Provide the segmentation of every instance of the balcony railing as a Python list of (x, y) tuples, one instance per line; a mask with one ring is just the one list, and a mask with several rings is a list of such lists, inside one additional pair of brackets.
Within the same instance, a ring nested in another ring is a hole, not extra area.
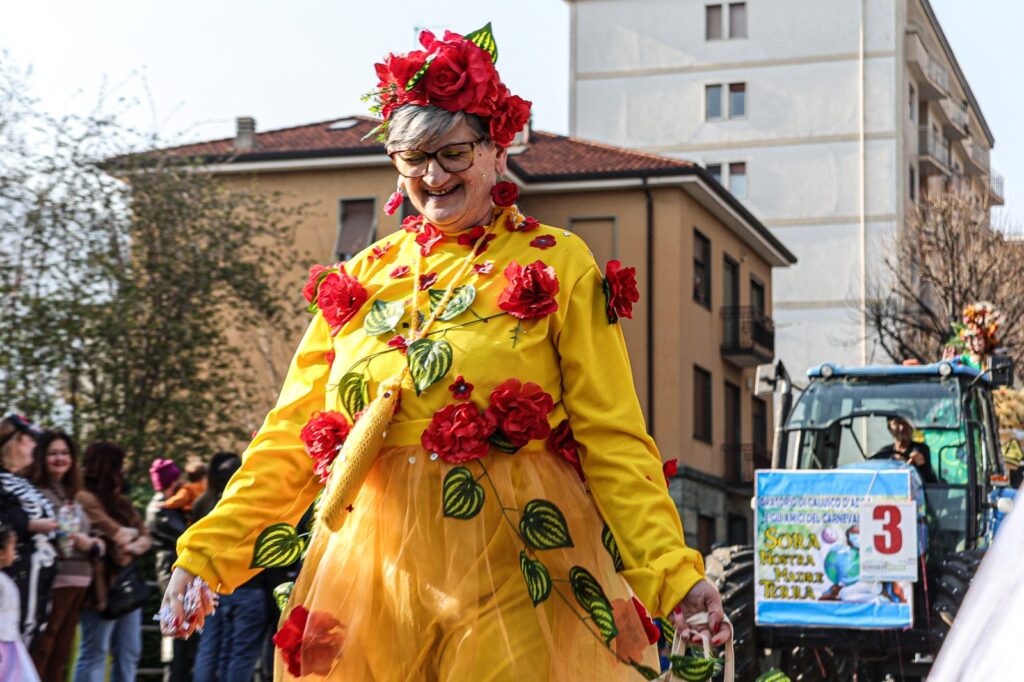
[(970, 190), (970, 182), (966, 176), (960, 171), (955, 168), (952, 168), (947, 183), (947, 191), (962, 192), (960, 193)]
[(942, 93), (947, 93), (949, 89), (948, 78), (948, 73), (943, 64), (933, 57), (929, 56), (927, 62), (926, 74), (930, 81), (936, 85)]
[(753, 482), (755, 471), (759, 469), (771, 468), (771, 454), (765, 445), (748, 443), (727, 443), (722, 446), (725, 473), (724, 478), (731, 483), (748, 484)]
[(1004, 204), (1004, 180), (1002, 176), (994, 171), (990, 171), (990, 178), (989, 187), (991, 198), (993, 204), (1002, 205)]
[(968, 126), (969, 119), (967, 107), (965, 103), (956, 101), (952, 99), (944, 99), (942, 104), (953, 125), (960, 129), (964, 129)]
[(724, 337), (721, 349), (722, 355), (736, 366), (743, 367), (751, 367), (771, 361), (774, 356), (774, 327), (772, 319), (759, 309), (748, 306), (726, 306), (721, 309)]
[(937, 171), (942, 172), (948, 172), (950, 161), (950, 156), (949, 141), (929, 127), (922, 127), (920, 130), (920, 154), (923, 161), (930, 161)]

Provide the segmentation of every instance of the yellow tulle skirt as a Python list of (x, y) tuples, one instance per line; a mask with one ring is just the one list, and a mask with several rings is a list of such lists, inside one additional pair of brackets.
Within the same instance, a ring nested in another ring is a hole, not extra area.
[[(333, 534), (323, 528), (315, 532), (281, 623), (300, 605), (308, 611), (301, 651), (301, 680), (484, 682), (490, 680), (592, 680), (607, 681), (644, 679), (628, 662), (657, 668), (657, 652), (649, 643), (625, 581), (617, 574), (604, 523), (573, 467), (535, 442), (513, 455), (493, 451), (484, 459), (453, 465), (432, 457), (419, 446), (386, 447), (378, 457), (342, 528)], [(279, 649), (275, 679), (294, 679)]]

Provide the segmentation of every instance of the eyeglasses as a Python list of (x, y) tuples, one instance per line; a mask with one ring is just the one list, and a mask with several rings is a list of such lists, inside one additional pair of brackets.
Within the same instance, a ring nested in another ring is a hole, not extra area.
[(401, 150), (388, 153), (398, 172), (403, 176), (409, 178), (421, 177), (426, 174), (429, 162), (432, 158), (446, 171), (450, 173), (465, 171), (473, 165), (475, 157), (474, 152), (476, 146), (482, 142), (483, 137), (474, 141), (450, 144), (432, 153), (419, 150)]

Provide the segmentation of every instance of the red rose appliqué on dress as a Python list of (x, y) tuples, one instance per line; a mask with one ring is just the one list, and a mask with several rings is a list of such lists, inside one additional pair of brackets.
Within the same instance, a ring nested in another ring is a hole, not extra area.
[(489, 439), (495, 429), (495, 420), (488, 414), (483, 412), (470, 401), (446, 406), (435, 413), (430, 424), (421, 437), (421, 444), (428, 452), (435, 453), (446, 462), (456, 464), (485, 456), (489, 448)]
[(437, 227), (429, 223), (424, 223), (415, 239), (416, 243), (421, 246), (420, 251), (421, 255), (425, 257), (430, 255), (434, 249), (444, 238), (444, 233), (440, 231)]
[(330, 614), (324, 611), (309, 612), (304, 606), (297, 606), (291, 612), (279, 631), (273, 636), (273, 642), (280, 650), (289, 674), (295, 677), (311, 674), (325, 675), (329, 673), (341, 652), (345, 637), (345, 627)]
[(456, 400), (467, 400), (469, 399), (474, 388), (474, 385), (465, 381), (462, 375), (458, 375), (453, 383), (448, 388)]
[(498, 307), (516, 318), (524, 320), (541, 318), (557, 311), (558, 307), (556, 296), (559, 291), (559, 284), (555, 270), (539, 260), (524, 267), (513, 261), (506, 267), (504, 273), (508, 282), (498, 299)]
[(531, 382), (523, 383), (514, 378), (506, 381), (492, 391), (487, 412), (494, 420), (500, 433), (508, 443), (516, 447), (522, 447), (531, 440), (547, 438), (551, 430), (546, 416), (554, 409), (553, 398), (538, 385)]
[(607, 262), (603, 287), (605, 291), (607, 304), (607, 316), (610, 323), (614, 323), (621, 317), (632, 319), (632, 306), (640, 299), (635, 276), (635, 268), (623, 268), (619, 260), (611, 260)]
[(337, 334), (340, 330), (360, 309), (368, 298), (367, 291), (358, 280), (345, 272), (344, 266), (340, 266), (338, 272), (331, 272), (323, 277), (316, 292), (315, 303), (323, 313), (333, 335)]
[(574, 437), (568, 420), (564, 419), (552, 429), (547, 442), (550, 451), (564, 459), (574, 467), (580, 479), (584, 479), (583, 473), (578, 454), (578, 444)]
[(543, 250), (555, 246), (556, 240), (554, 236), (550, 235), (542, 235), (533, 239), (529, 244), (531, 247), (538, 248)]
[(314, 460), (314, 472), (318, 475), (321, 482), (326, 481), (329, 468), (347, 437), (350, 430), (350, 425), (342, 413), (330, 411), (315, 412), (299, 434), (308, 455)]

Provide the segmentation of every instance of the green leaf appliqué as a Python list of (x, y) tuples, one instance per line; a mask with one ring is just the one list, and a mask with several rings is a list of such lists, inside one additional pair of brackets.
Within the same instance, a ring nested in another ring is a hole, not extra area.
[(293, 526), (286, 523), (278, 523), (267, 527), (258, 536), (255, 544), (253, 556), (250, 568), (264, 568), (289, 566), (298, 559), (302, 551), (304, 543)]
[(416, 393), (418, 395), (447, 374), (453, 364), (453, 350), (451, 344), (444, 340), (435, 341), (428, 338), (424, 338), (416, 341), (408, 346), (407, 358)]
[(612, 608), (603, 590), (591, 573), (579, 566), (573, 566), (570, 570), (570, 583), (573, 594), (577, 601), (587, 612), (603, 636), (606, 643), (611, 641), (618, 633), (614, 620)]
[(540, 561), (530, 559), (525, 551), (520, 551), (520, 565), (533, 605), (536, 606), (544, 601), (549, 597), (552, 587), (552, 583), (549, 572)]
[(721, 659), (690, 655), (684, 656), (672, 655), (670, 659), (671, 668), (674, 675), (688, 682), (703, 682), (712, 678), (721, 668)]
[(488, 440), (496, 449), (509, 454), (513, 454), (519, 451), (522, 447), (514, 445), (510, 442), (507, 439), (500, 429), (496, 429)]
[(535, 499), (528, 502), (523, 508), (519, 526), (520, 533), (527, 544), (537, 550), (544, 550), (570, 547), (574, 547), (564, 515), (553, 503), (542, 499)]
[(416, 85), (426, 74), (428, 69), (434, 58), (432, 54), (426, 59), (424, 64), (408, 81), (405, 87), (407, 92), (412, 90)]
[(280, 611), (285, 611), (288, 600), (294, 587), (294, 581), (283, 583), (274, 588), (272, 595)]
[(364, 409), (369, 400), (369, 393), (367, 384), (362, 375), (355, 372), (349, 372), (342, 376), (339, 382), (338, 389), (340, 399), (349, 416), (354, 419), (356, 414)]
[(470, 470), (462, 465), (450, 470), (443, 479), (442, 490), (443, 513), (445, 517), (466, 520), (473, 518), (481, 511), (485, 498), (484, 488), (478, 483)]
[(374, 336), (392, 331), (396, 328), (404, 313), (405, 305), (404, 301), (397, 301), (391, 302), (376, 300), (364, 319), (363, 328), (367, 335)]
[[(476, 297), (476, 291), (473, 285), (469, 284), (455, 288), (452, 297), (445, 309), (438, 319), (445, 321), (450, 321), (468, 309), (474, 301)], [(432, 313), (440, 303), (444, 296), (446, 290), (429, 289), (430, 309)]]
[(608, 552), (612, 559), (617, 573), (625, 569), (617, 543), (608, 525), (605, 524), (602, 531), (602, 544)]
[(493, 62), (496, 63), (498, 58), (498, 50), (490, 21), (485, 26), (466, 35), (465, 38), (490, 54)]

